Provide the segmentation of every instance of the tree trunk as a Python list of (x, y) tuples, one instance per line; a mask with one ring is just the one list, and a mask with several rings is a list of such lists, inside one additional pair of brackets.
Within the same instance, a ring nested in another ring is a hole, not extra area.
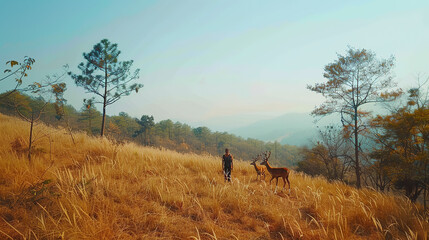
[(89, 120), (88, 124), (89, 124), (88, 128), (88, 132), (91, 136), (92, 134), (92, 121), (91, 117), (92, 119), (92, 113), (90, 108), (88, 112)]
[(106, 97), (104, 97), (103, 110), (102, 124), (101, 129), (101, 136), (104, 136), (105, 123), (106, 115), (106, 104), (105, 106), (106, 101)]
[[(426, 180), (425, 183), (425, 188), (423, 190), (423, 208), (426, 212), (426, 202), (427, 198), (426, 200), (427, 193), (426, 188)], [(426, 176), (425, 177), (426, 179)]]
[(30, 131), (29, 142), (28, 157), (29, 162), (31, 163), (31, 156), (32, 140), (33, 125), (34, 123), (34, 113), (32, 112), (31, 120), (30, 125)]
[(427, 194), (427, 168), (428, 170), (427, 165), (427, 160), (425, 160), (425, 176), (423, 184), (424, 184), (423, 195), (423, 208), (426, 212), (426, 208)]
[(103, 103), (103, 112), (102, 123), (101, 132), (101, 136), (104, 136), (105, 122), (106, 117), (106, 113), (107, 95), (107, 81), (108, 77), (107, 72), (107, 64), (105, 60), (105, 84), (104, 88)]
[(356, 182), (356, 186), (357, 188), (361, 188), (361, 175), (359, 157), (359, 152), (358, 133), (358, 120), (357, 113), (358, 115), (357, 107), (355, 107), (354, 112), (354, 122), (355, 124), (354, 129), (355, 147), (355, 164)]

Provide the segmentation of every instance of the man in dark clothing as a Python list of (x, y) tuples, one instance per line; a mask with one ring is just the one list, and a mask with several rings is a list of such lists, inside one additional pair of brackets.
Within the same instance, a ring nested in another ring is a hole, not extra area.
[(233, 156), (229, 153), (229, 149), (225, 149), (225, 153), (222, 158), (222, 167), (224, 174), (225, 181), (231, 182), (231, 173), (233, 169)]

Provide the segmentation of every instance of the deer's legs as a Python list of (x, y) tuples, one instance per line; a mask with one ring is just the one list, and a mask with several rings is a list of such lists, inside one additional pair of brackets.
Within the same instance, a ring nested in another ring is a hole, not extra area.
[(276, 193), (277, 188), (278, 184), (278, 176), (276, 179), (276, 185), (274, 193)]
[(269, 182), (270, 186), (270, 191), (272, 189), (271, 184), (271, 183), (274, 178), (275, 177), (272, 177)]
[(288, 183), (289, 190), (289, 194), (290, 194), (291, 188), (290, 187), (290, 183), (288, 179), (288, 176), (286, 176), (286, 179)]
[(286, 182), (285, 177), (282, 177), (284, 184), (283, 189), (285, 189)]

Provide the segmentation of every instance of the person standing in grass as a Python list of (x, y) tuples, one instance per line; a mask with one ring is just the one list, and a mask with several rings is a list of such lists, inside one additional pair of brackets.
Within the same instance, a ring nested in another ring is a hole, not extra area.
[(222, 158), (222, 167), (224, 175), (225, 181), (231, 182), (231, 173), (233, 169), (233, 156), (229, 153), (229, 149), (227, 147), (225, 150), (225, 153)]

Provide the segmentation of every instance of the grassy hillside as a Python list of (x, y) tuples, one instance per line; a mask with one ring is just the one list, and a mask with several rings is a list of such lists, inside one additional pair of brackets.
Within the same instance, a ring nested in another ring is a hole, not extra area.
[[(132, 141), (142, 145), (156, 147), (161, 147), (184, 153), (208, 154), (215, 155), (222, 154), (225, 148), (231, 148), (238, 158), (245, 159), (251, 158), (264, 150), (271, 150), (273, 154), (271, 161), (278, 164), (295, 166), (301, 159), (301, 149), (296, 146), (282, 144), (254, 139), (245, 139), (226, 132), (212, 131), (206, 127), (192, 127), (186, 124), (178, 122), (174, 122), (169, 119), (156, 122), (152, 116), (144, 115), (140, 119), (134, 118), (123, 111), (116, 116), (106, 116), (106, 136), (120, 140)], [(48, 103), (45, 108), (41, 116), (40, 120), (46, 124), (55, 127), (60, 126), (64, 127), (68, 126), (72, 129), (86, 132), (90, 135), (94, 135), (99, 136), (101, 127), (102, 114), (93, 107), (87, 108), (86, 104), (80, 111), (69, 105), (65, 105), (65, 115), (59, 119), (54, 103)], [(11, 116), (19, 116), (16, 111), (15, 106), (18, 102), (22, 107), (21, 110), (29, 119), (31, 109), (37, 113), (44, 106), (46, 102), (39, 98), (35, 98), (25, 94), (18, 92), (8, 95), (10, 93), (7, 92), (0, 94), (0, 113)]]
[(275, 194), (265, 182), (255, 181), (254, 169), (246, 162), (237, 162), (233, 173), (234, 179), (232, 184), (223, 183), (219, 157), (182, 154), (171, 151), (141, 147), (130, 143), (120, 144), (104, 139), (89, 137), (83, 133), (75, 133), (73, 142), (67, 132), (39, 125), (35, 127), (37, 141), (35, 145), (33, 163), (29, 164), (24, 150), (29, 129), (27, 123), (0, 114), (0, 239), (29, 239), (386, 239), (426, 239), (429, 225), (420, 214), (420, 209), (404, 198), (381, 194), (370, 190), (358, 190), (340, 183), (329, 183), (325, 180), (292, 173), (290, 178), (292, 187), (290, 196), (282, 192)]

